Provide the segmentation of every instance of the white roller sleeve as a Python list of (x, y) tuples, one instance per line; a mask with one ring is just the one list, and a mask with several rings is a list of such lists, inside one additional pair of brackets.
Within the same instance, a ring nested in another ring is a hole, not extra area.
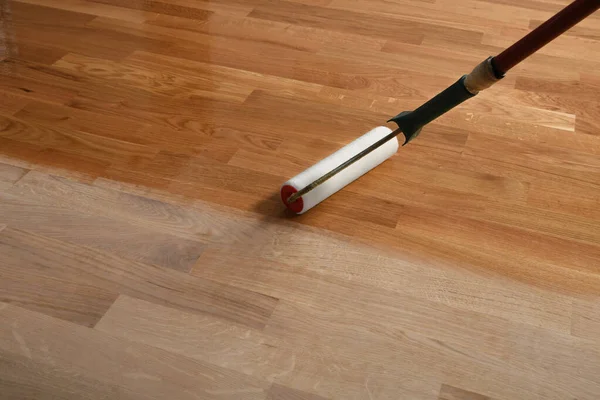
[[(303, 208), (286, 206), (299, 214), (304, 213), (347, 185), (377, 166), (397, 152), (399, 145), (397, 138), (393, 138), (380, 147), (332, 177), (302, 197)], [(385, 126), (379, 126), (360, 137), (289, 180), (282, 185), (282, 198), (285, 186), (290, 185), (298, 191), (368, 147), (393, 131)]]

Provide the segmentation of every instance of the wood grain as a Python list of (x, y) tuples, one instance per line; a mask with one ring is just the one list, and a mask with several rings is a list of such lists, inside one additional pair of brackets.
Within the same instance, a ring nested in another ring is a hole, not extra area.
[(391, 158), (301, 217), (288, 214), (278, 194), (280, 184), (401, 111), (415, 109), (489, 56), (494, 56), (566, 5), (567, 0), (7, 0), (0, 3), (0, 321), (0, 397), (12, 399), (146, 399), (150, 398), (364, 400), (595, 400), (600, 398), (599, 310), (600, 276), (600, 45), (599, 14), (591, 16), (513, 69), (502, 81), (427, 125), (419, 137)]
[[(511, 363), (515, 369), (503, 367), (488, 358), (488, 367), (482, 367), (483, 360), (473, 360), (469, 355), (478, 353), (474, 348), (480, 344), (471, 343), (463, 347), (451, 341), (434, 336), (421, 336), (403, 325), (397, 325), (390, 321), (390, 325), (374, 325), (366, 320), (370, 311), (361, 307), (355, 307), (353, 311), (332, 315), (330, 307), (317, 301), (311, 304), (282, 301), (273, 316), (266, 332), (275, 335), (285, 336), (297, 346), (310, 341), (312, 346), (321, 346), (331, 349), (332, 357), (339, 357), (355, 363), (366, 362), (372, 366), (373, 375), (368, 388), (381, 390), (380, 398), (393, 398), (398, 396), (398, 387), (394, 388), (384, 376), (404, 374), (410, 381), (399, 385), (407, 398), (411, 390), (421, 394), (426, 390), (416, 378), (437, 380), (442, 379), (456, 387), (465, 386), (468, 380), (473, 391), (489, 393), (492, 397), (511, 398), (518, 394), (523, 398), (536, 398), (541, 395), (546, 398), (564, 398), (582, 389), (572, 378), (556, 381), (557, 374), (544, 372), (545, 360), (531, 370), (529, 362), (515, 359)], [(570, 373), (592, 383), (597, 366), (592, 363), (584, 367), (587, 373), (577, 369), (581, 365), (578, 361)], [(355, 352), (351, 350), (368, 337), (370, 352)], [(455, 370), (450, 371), (440, 366), (447, 365), (446, 356), (456, 360)], [(559, 350), (560, 346), (550, 346), (568, 358), (571, 350)], [(593, 398), (596, 393), (583, 390), (580, 396)], [(497, 384), (498, 380), (504, 381), (509, 379), (513, 383), (510, 387)], [(582, 341), (581, 351), (593, 350)], [(465, 379), (463, 371), (468, 371), (476, 376)], [(522, 336), (520, 327), (514, 333), (518, 338)], [(396, 357), (399, 353), (403, 355), (402, 362)], [(510, 342), (513, 334), (504, 337)], [(527, 373), (519, 372), (520, 368), (526, 368)], [(511, 357), (515, 348), (510, 344)], [(544, 349), (540, 353), (551, 355)], [(596, 359), (597, 355), (592, 355), (590, 359)], [(378, 320), (383, 321), (384, 317), (380, 316)], [(499, 348), (499, 354), (505, 352)]]
[(156, 18), (158, 14), (147, 12), (142, 12), (121, 7), (114, 6), (107, 4), (89, 2), (85, 0), (62, 0), (58, 3), (51, 0), (18, 0), (18, 2), (50, 7), (57, 9), (103, 17), (114, 18), (134, 22), (144, 22)]
[(210, 16), (202, 23), (179, 17), (161, 15), (147, 22), (155, 31), (194, 41), (200, 41), (208, 35), (233, 39), (240, 43), (250, 44), (254, 42), (273, 44), (284, 49), (294, 49), (309, 52), (316, 52), (323, 49), (344, 48), (349, 49), (358, 42), (361, 47), (377, 50), (381, 49), (386, 39), (369, 37), (351, 32), (339, 32), (317, 27), (293, 25), (284, 22), (250, 17), (237, 17), (215, 14)]
[[(126, 259), (186, 272), (190, 270), (203, 250), (204, 245), (197, 241), (183, 239), (159, 232), (151, 231), (142, 232), (136, 227), (124, 223), (97, 216), (91, 216), (79, 213), (70, 213), (64, 209), (58, 212), (53, 210), (53, 205), (33, 202), (24, 197), (17, 199), (13, 197), (3, 196), (5, 210), (8, 214), (3, 220), (7, 223), (42, 234), (46, 236), (97, 249), (109, 251)], [(41, 227), (32, 217), (36, 215), (44, 215), (44, 223)], [(31, 211), (34, 207), (38, 210), (32, 215)], [(91, 229), (94, 233), (90, 234)]]
[[(149, 128), (149, 125), (137, 123), (125, 118), (114, 118), (109, 116), (96, 114), (63, 106), (58, 104), (35, 101), (30, 101), (27, 105), (21, 108), (14, 116), (25, 121), (43, 126), (50, 126), (64, 129), (70, 131), (76, 131), (89, 133), (101, 137), (107, 137), (113, 139), (112, 143), (119, 143), (123, 147), (123, 151), (126, 151), (128, 145), (131, 150), (137, 148), (140, 152), (135, 156), (153, 156), (155, 152), (148, 150), (143, 146), (133, 146), (148, 144), (148, 141), (142, 139), (141, 131)], [(117, 135), (110, 135), (110, 133), (121, 129), (130, 133), (129, 136)], [(108, 139), (107, 144), (112, 142)]]
[[(55, 8), (17, 2), (11, 2), (12, 22), (15, 33), (23, 42), (42, 47), (48, 47), (54, 51), (72, 52), (79, 52), (85, 55), (107, 57), (111, 59), (118, 59), (129, 54), (137, 46), (133, 40), (133, 36), (114, 32), (109, 34), (99, 29), (86, 28), (86, 24), (94, 19), (94, 15), (57, 9)], [(149, 46), (160, 45), (160, 43), (152, 40), (146, 40), (145, 43)], [(37, 35), (38, 30), (42, 30), (45, 35)], [(70, 40), (76, 35), (79, 40)]]
[(89, 159), (109, 162), (115, 158), (151, 158), (157, 151), (146, 146), (96, 135), (87, 132), (58, 127), (39, 124), (31, 122), (30, 116), (36, 117), (29, 109), (23, 109), (13, 117), (0, 117), (0, 136), (23, 143), (33, 143), (44, 148), (60, 150), (65, 148), (67, 152)]
[(23, 108), (30, 101), (25, 98), (19, 95), (11, 95), (7, 93), (3, 93), (3, 94), (0, 98), (0, 112), (5, 115), (11, 115)]
[[(92, 282), (86, 283), (64, 276), (59, 275), (48, 261), (40, 260), (36, 263), (36, 257), (32, 253), (26, 260), (22, 254), (26, 251), (31, 252), (31, 241), (24, 232), (8, 228), (0, 232), (0, 247), (3, 253), (1, 293), (1, 301), (86, 326), (94, 326), (115, 300), (118, 293), (110, 289), (101, 287)], [(67, 267), (78, 261), (62, 258), (61, 262)]]
[(408, 43), (419, 44), (423, 37), (414, 27), (393, 19), (380, 16), (374, 16), (346, 11), (338, 11), (323, 7), (307, 5), (284, 1), (280, 2), (266, 1), (251, 12), (248, 16), (253, 18), (281, 21), (297, 25), (324, 28), (335, 31), (358, 32), (363, 35), (387, 38), (393, 37), (397, 40), (403, 40)]
[[(275, 261), (266, 257), (254, 263), (251, 261), (255, 256), (226, 255), (221, 252), (205, 252), (193, 274), (222, 280), (240, 287), (245, 287), (284, 299), (292, 300), (315, 307), (334, 308), (334, 304), (344, 303), (344, 305), (336, 305), (334, 309), (355, 309), (372, 306), (366, 313), (376, 319), (378, 313), (387, 314), (387, 320), (390, 324), (408, 329), (408, 321), (392, 321), (393, 318), (402, 318), (399, 313), (394, 312), (394, 301), (387, 301), (412, 292), (379, 284), (376, 292), (369, 292), (368, 286), (373, 283), (362, 278), (358, 273), (354, 273), (351, 284), (339, 279), (350, 274), (347, 267), (345, 275), (313, 271), (294, 264)], [(479, 329), (484, 329), (485, 324), (480, 315), (470, 313), (464, 306), (470, 301), (466, 298), (460, 299), (447, 292), (437, 291), (435, 287), (424, 289), (413, 288), (415, 295), (429, 289), (428, 301), (417, 304), (412, 296), (405, 297), (399, 303), (411, 309), (420, 309), (419, 314), (426, 319), (435, 319), (438, 323), (437, 327), (441, 329), (443, 324), (442, 317), (444, 307), (450, 305), (456, 309), (465, 308), (463, 311), (453, 310), (453, 319), (476, 318)], [(551, 307), (552, 313), (558, 312), (558, 308), (562, 307), (563, 317), (555, 314), (544, 317), (538, 313), (539, 324), (544, 324), (548, 329), (552, 324), (554, 329), (564, 332), (570, 331), (568, 326), (561, 326), (560, 321), (568, 321), (569, 305), (559, 305), (561, 300), (556, 299), (559, 303)], [(499, 321), (489, 331), (497, 333), (502, 329)], [(352, 299), (351, 293), (361, 293), (360, 299)], [(517, 315), (506, 315), (506, 319), (519, 320)], [(472, 309), (476, 307), (477, 296), (473, 294)], [(442, 279), (432, 276), (429, 280), (436, 283)], [(451, 327), (446, 332), (457, 332), (458, 327)], [(439, 330), (430, 334), (436, 336), (442, 334)], [(424, 332), (425, 327), (419, 327), (415, 331)], [(376, 271), (383, 276), (382, 266)], [(410, 320), (418, 324), (416, 316)], [(456, 282), (457, 285), (468, 285), (463, 282)], [(378, 311), (375, 302), (383, 309)], [(385, 265), (386, 261), (381, 259), (380, 264)], [(486, 302), (480, 300), (480, 307)], [(363, 320), (372, 317), (361, 316)], [(396, 264), (397, 270), (403, 266)], [(286, 258), (282, 254), (278, 259)], [(292, 272), (284, 272), (293, 268)], [(503, 297), (498, 292), (496, 296)]]
[(16, 166), (5, 164), (0, 163), (0, 187), (7, 188), (13, 185), (17, 181), (24, 176), (27, 172), (27, 170)]
[(23, 41), (19, 44), (18, 49), (10, 53), (11, 58), (19, 60), (47, 65), (50, 65), (55, 62), (66, 54), (66, 51), (59, 48), (38, 44), (36, 43)]
[(323, 400), (326, 399), (320, 396), (282, 386), (282, 385), (275, 384), (269, 389), (267, 399), (270, 400)]
[(120, 0), (94, 0), (94, 2), (108, 4), (121, 7), (169, 15), (184, 16), (191, 19), (202, 19), (212, 14), (212, 12), (198, 8), (185, 6), (177, 3), (178, 2), (167, 2), (151, 0), (149, 1), (136, 1), (132, 2)]
[[(118, 339), (94, 330), (58, 320), (45, 315), (28, 311), (2, 302), (0, 312), (2, 322), (0, 326), (0, 348), (4, 355), (3, 359), (17, 364), (28, 372), (40, 371), (39, 380), (27, 382), (38, 392), (49, 398), (54, 398), (67, 390), (59, 384), (74, 384), (70, 397), (86, 390), (88, 398), (103, 398), (106, 394), (135, 399), (143, 399), (174, 395), (182, 399), (204, 398), (209, 399), (264, 399), (267, 384), (231, 371), (137, 343)], [(24, 391), (20, 385), (10, 392), (2, 391), (7, 398), (20, 398)], [(17, 382), (23, 382), (24, 377), (17, 375)]]
[[(2, 159), (13, 164), (26, 168), (36, 169), (40, 171), (52, 173), (55, 172), (67, 177), (74, 178), (87, 182), (91, 182), (99, 176), (104, 171), (108, 168), (109, 164), (96, 160), (92, 160), (59, 150), (51, 149), (47, 149), (37, 145), (31, 144), (25, 148), (22, 142), (17, 141), (0, 137), (3, 152)], [(74, 164), (85, 166), (85, 169), (79, 170), (67, 170)], [(15, 157), (22, 159), (15, 162)]]
[(573, 303), (572, 328), (572, 334), (576, 336), (593, 340), (595, 339), (600, 331), (600, 302), (598, 298), (592, 298), (590, 299), (579, 299)]
[(130, 297), (121, 294), (110, 309), (96, 325), (94, 329), (119, 337), (143, 343), (194, 359), (230, 368), (239, 372), (259, 377), (266, 380), (275, 378), (283, 371), (293, 368), (295, 356), (293, 349), (287, 348), (275, 338), (270, 338), (261, 332), (242, 325), (236, 325), (208, 314), (198, 315)]
[(442, 386), (438, 400), (494, 400), (489, 397), (479, 394), (461, 389), (452, 386), (446, 385), (442, 385)]
[[(120, 337), (133, 339), (181, 354), (188, 354), (195, 359), (210, 360), (220, 365), (223, 363), (250, 375), (275, 382), (271, 390), (273, 395), (303, 396), (309, 399), (332, 398), (362, 398), (369, 395), (364, 385), (366, 364), (333, 355), (331, 349), (314, 344), (301, 345), (287, 341), (285, 337), (277, 337), (260, 332), (252, 331), (211, 319), (200, 319), (163, 307), (159, 307), (154, 304), (130, 299), (123, 296), (116, 301), (114, 306), (99, 323), (97, 329)], [(420, 396), (417, 391), (411, 390), (395, 385), (389, 385), (389, 390), (383, 398), (390, 398), (394, 387), (397, 393), (411, 393)], [(415, 386), (425, 387), (432, 384), (428, 378), (424, 377)], [(322, 363), (324, 353), (332, 357), (331, 363)], [(217, 340), (208, 345), (206, 340), (211, 335)], [(193, 334), (193, 330), (205, 332), (207, 336)]]
[[(67, 243), (19, 230), (9, 231), (5, 230), (1, 233), (5, 251), (12, 249), (3, 281), (5, 296), (11, 297), (30, 296), (32, 289), (18, 290), (6, 280), (10, 277), (29, 277), (32, 281), (36, 282), (35, 276), (43, 271), (50, 274), (55, 279), (67, 280), (77, 288), (81, 285), (88, 286), (99, 285), (99, 289), (112, 292), (127, 293), (143, 298), (154, 299), (165, 304), (172, 304), (184, 309), (213, 313), (237, 320), (244, 321), (251, 326), (263, 326), (276, 305), (276, 299), (201, 279), (195, 279), (184, 273), (125, 260), (108, 253)], [(51, 302), (56, 297), (44, 295)], [(34, 308), (38, 306), (36, 302), (30, 302)], [(39, 294), (39, 288), (33, 292)], [(29, 255), (26, 260), (23, 254)]]

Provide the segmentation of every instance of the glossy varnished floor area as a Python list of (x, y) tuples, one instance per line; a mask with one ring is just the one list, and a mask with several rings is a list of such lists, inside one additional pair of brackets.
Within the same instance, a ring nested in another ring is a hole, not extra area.
[(0, 2), (2, 61), (0, 65), (0, 399), (261, 399), (278, 400), (369, 399), (461, 400), (600, 399), (600, 15), (594, 15), (519, 66), (498, 84), (439, 119), (390, 160), (305, 215), (295, 218), (284, 212), (277, 197), (280, 183), (401, 111), (419, 106), (488, 56), (496, 54), (567, 4), (566, 0), (7, 0)]

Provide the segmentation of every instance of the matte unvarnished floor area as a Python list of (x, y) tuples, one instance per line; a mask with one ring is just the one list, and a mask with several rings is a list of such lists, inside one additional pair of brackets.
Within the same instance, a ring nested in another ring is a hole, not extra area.
[(437, 120), (388, 161), (300, 218), (284, 212), (277, 193), (282, 182), (399, 112), (415, 108), (489, 56), (496, 54), (569, 3), (559, 0), (3, 0), (0, 9), (0, 399), (12, 399), (449, 400), (596, 400), (600, 398), (600, 15), (595, 14), (509, 73), (501, 82)]

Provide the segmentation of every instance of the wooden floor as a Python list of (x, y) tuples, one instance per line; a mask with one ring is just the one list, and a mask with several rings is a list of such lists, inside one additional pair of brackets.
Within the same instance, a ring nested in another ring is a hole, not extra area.
[(0, 65), (0, 399), (25, 399), (514, 400), (600, 399), (600, 14), (595, 14), (509, 73), (500, 83), (437, 120), (387, 162), (300, 218), (285, 213), (278, 199), (278, 187), (290, 177), (399, 112), (415, 108), (490, 55), (494, 55), (569, 3), (565, 0), (5, 0), (0, 2), (2, 61)]

